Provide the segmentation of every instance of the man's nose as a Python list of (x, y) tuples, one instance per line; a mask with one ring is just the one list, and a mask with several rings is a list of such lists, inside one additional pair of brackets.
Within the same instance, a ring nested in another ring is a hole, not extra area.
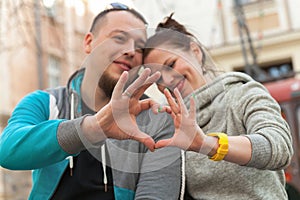
[(128, 43), (126, 47), (125, 53), (124, 54), (128, 56), (133, 57), (135, 54), (136, 53), (135, 42), (134, 40), (130, 40), (129, 42), (128, 40)]

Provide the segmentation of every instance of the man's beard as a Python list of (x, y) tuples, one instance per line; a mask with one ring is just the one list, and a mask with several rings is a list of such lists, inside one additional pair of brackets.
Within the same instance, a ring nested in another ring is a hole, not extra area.
[(100, 78), (98, 82), (98, 87), (102, 89), (107, 97), (111, 98), (112, 97), (112, 93), (116, 84), (118, 80), (115, 79), (111, 76), (110, 75), (108, 71), (106, 70), (105, 70)]

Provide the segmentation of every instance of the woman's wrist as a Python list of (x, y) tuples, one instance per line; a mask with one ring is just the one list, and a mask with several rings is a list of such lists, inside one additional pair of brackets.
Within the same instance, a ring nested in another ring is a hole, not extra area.
[(220, 161), (224, 159), (228, 152), (229, 146), (228, 142), (228, 138), (227, 134), (218, 132), (216, 133), (210, 133), (206, 135), (211, 136), (218, 138), (218, 147), (217, 151), (213, 156), (209, 156), (210, 159), (214, 161)]
[(219, 147), (218, 141), (219, 140), (215, 137), (205, 135), (202, 141), (201, 147), (200, 148), (198, 152), (205, 155), (212, 156), (216, 154), (217, 153), (218, 145)]

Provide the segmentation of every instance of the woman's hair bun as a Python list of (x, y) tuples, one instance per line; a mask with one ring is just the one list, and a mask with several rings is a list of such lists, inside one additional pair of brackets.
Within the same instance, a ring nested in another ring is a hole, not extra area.
[(184, 25), (181, 24), (172, 18), (172, 17), (174, 14), (174, 12), (173, 12), (168, 16), (161, 22), (157, 25), (156, 32), (157, 32), (168, 29), (171, 30), (176, 31), (192, 36), (192, 34), (188, 32), (184, 26)]

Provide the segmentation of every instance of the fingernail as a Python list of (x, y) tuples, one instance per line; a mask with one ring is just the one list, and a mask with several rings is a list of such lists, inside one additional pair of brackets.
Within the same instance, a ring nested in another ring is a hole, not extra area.
[(195, 100), (195, 95), (196, 94), (192, 93), (192, 96)]
[(158, 112), (161, 112), (162, 109), (160, 105), (158, 108)]

